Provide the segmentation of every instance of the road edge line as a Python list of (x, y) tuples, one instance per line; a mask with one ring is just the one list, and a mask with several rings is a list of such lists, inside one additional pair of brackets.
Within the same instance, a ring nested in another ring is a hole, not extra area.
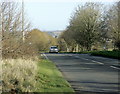
[(43, 56), (48, 60), (49, 60), (47, 56), (43, 53)]

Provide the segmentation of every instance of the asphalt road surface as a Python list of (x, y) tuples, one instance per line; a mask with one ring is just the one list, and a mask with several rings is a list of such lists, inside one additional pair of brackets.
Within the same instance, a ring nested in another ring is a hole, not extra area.
[(119, 82), (119, 74), (120, 68), (119, 66), (120, 60), (107, 58), (95, 56), (92, 56), (88, 54), (51, 54), (47, 53), (43, 55), (48, 59), (54, 62), (58, 68), (62, 73), (66, 80), (69, 82), (76, 92), (81, 92), (81, 94), (99, 94), (97, 93), (104, 94), (120, 94), (119, 87), (120, 83)]

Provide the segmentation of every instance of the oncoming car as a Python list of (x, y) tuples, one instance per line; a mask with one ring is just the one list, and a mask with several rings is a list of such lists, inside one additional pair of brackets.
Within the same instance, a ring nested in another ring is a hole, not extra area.
[(58, 53), (58, 47), (56, 46), (51, 46), (50, 49), (51, 50), (48, 52), (52, 53), (50, 52)]

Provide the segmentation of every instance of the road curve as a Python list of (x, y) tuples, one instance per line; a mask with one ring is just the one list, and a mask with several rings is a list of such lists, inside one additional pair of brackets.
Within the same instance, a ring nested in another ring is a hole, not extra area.
[(119, 73), (120, 69), (119, 65), (120, 61), (116, 59), (105, 58), (103, 57), (93, 56), (86, 54), (51, 54), (47, 53), (43, 55), (48, 59), (54, 62), (59, 69), (63, 74), (66, 80), (69, 82), (76, 92), (81, 92), (81, 94), (116, 94), (120, 94), (119, 87), (120, 83), (119, 82)]

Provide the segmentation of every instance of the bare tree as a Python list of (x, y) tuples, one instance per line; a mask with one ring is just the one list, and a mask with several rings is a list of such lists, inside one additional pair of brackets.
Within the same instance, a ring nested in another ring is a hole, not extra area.
[[(24, 30), (24, 32), (29, 30), (30, 26), (29, 22), (26, 21), (28, 20), (22, 19), (22, 14), (23, 16), (21, 6), (20, 7), (19, 3), (15, 2), (6, 2), (2, 1), (0, 4), (1, 4), (1, 13), (2, 17), (1, 15), (2, 20), (1, 18), (2, 24), (1, 23), (2, 33), (2, 53), (3, 57), (7, 55), (6, 54), (12, 55), (10, 54), (14, 53), (14, 55), (17, 51), (15, 50), (17, 50), (22, 46), (24, 46), (24, 43), (22, 43), (22, 39), (23, 37), (22, 33)], [(22, 22), (24, 22), (24, 28), (22, 28)], [(19, 53), (21, 51), (20, 49)]]
[(117, 46), (120, 50), (120, 45), (119, 47), (120, 41), (120, 36), (119, 38), (120, 34), (120, 2), (117, 2), (113, 4), (111, 8), (110, 6), (110, 8), (106, 14), (107, 22), (108, 27), (107, 25), (109, 35), (106, 36), (109, 37), (111, 38), (113, 43), (114, 43), (114, 47)]

